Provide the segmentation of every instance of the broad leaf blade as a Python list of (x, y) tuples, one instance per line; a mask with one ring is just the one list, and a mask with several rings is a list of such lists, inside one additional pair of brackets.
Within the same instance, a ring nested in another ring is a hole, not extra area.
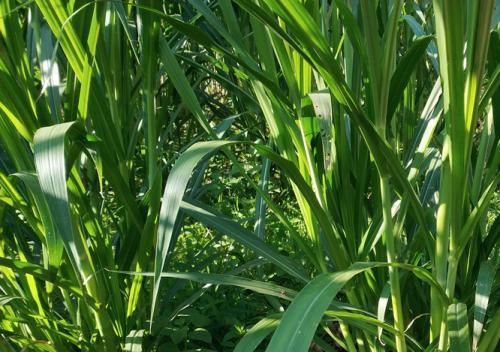
[(253, 352), (265, 338), (275, 330), (279, 323), (281, 318), (282, 314), (274, 314), (266, 317), (261, 320), (250, 329), (239, 342), (236, 346), (234, 352)]
[(493, 283), (495, 270), (492, 264), (487, 262), (481, 264), (478, 276), (475, 298), (474, 309), (473, 338), (472, 350), (476, 350), (479, 340), (481, 336), (491, 291)]
[(284, 314), (281, 322), (273, 336), (270, 343), (265, 351), (294, 351), (299, 352), (308, 350), (318, 325), (325, 311), (328, 307), (335, 296), (350, 279), (361, 272), (374, 267), (373, 263), (357, 263), (344, 271), (331, 274), (321, 274), (314, 279), (303, 289), (302, 289)]
[(469, 331), (467, 315), (467, 308), (465, 304), (461, 303), (454, 303), (448, 306), (447, 314), (448, 318), (447, 318), (452, 352), (466, 352), (470, 351)]

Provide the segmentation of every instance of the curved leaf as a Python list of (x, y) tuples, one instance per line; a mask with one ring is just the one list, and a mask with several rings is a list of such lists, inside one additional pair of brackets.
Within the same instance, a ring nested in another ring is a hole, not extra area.
[(225, 141), (214, 141), (212, 142), (201, 142), (194, 145), (187, 149), (178, 159), (172, 169), (166, 183), (159, 215), (159, 222), (157, 234), (157, 241), (155, 249), (155, 269), (153, 294), (152, 298), (151, 319), (152, 323), (156, 307), (156, 303), (160, 285), (161, 275), (163, 271), (166, 259), (169, 252), (175, 223), (180, 207), (183, 196), (193, 170), (196, 166), (206, 155), (229, 143)]
[(279, 314), (274, 314), (266, 317), (261, 320), (252, 327), (237, 344), (233, 352), (253, 352), (265, 338), (275, 330), (279, 323), (282, 315), (281, 313)]
[(236, 222), (228, 218), (205, 205), (198, 202), (190, 201), (183, 201), (181, 205), (183, 211), (195, 218), (206, 225), (216, 229), (220, 232), (225, 234), (252, 250), (291, 275), (305, 282), (310, 281), (303, 268), (287, 257), (282, 255), (272, 247), (260, 239), (253, 235), (251, 231), (247, 230)]
[(63, 250), (63, 243), (61, 239), (56, 233), (51, 215), (50, 209), (46, 201), (42, 191), (36, 174), (26, 173), (16, 173), (12, 175), (20, 179), (31, 192), (35, 201), (41, 220), (46, 232), (46, 241), (48, 256), (48, 266), (56, 270), (58, 269), (62, 258)]
[(94, 271), (90, 258), (88, 248), (80, 234), (73, 226), (68, 193), (66, 182), (67, 178), (66, 159), (66, 142), (72, 132), (80, 133), (80, 126), (75, 122), (69, 122), (39, 129), (35, 134), (34, 139), (34, 147), (35, 161), (40, 187), (46, 200), (57, 235), (61, 238), (69, 258), (79, 278), (83, 283)]
[(309, 282), (298, 294), (286, 311), (278, 328), (274, 334), (266, 351), (307, 351), (315, 333), (317, 327), (326, 309), (337, 294), (350, 279), (361, 272), (377, 267), (381, 267), (392, 266), (411, 271), (418, 277), (428, 283), (439, 292), (443, 301), (447, 303), (446, 295), (438, 283), (434, 280), (430, 274), (421, 268), (409, 264), (391, 263), (360, 262), (352, 264), (349, 269), (335, 273), (325, 274), (321, 274)]

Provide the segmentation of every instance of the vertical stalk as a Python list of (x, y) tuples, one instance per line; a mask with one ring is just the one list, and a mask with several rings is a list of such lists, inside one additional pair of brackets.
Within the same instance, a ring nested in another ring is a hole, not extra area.
[[(434, 274), (437, 281), (444, 290), (446, 288), (447, 276), (447, 268), (449, 252), (449, 232), (450, 228), (449, 215), (451, 188), (451, 184), (449, 181), (450, 174), (449, 163), (449, 138), (446, 138), (443, 149), (442, 164), (442, 173), (440, 189), (439, 205), (437, 213), (436, 226), (436, 236), (435, 253)], [(445, 334), (446, 332), (442, 330), (442, 322), (447, 320), (443, 313), (443, 306), (438, 297), (434, 289), (431, 289), (431, 324), (430, 339), (431, 341), (438, 336)]]
[[(156, 60), (158, 52), (158, 42), (159, 24), (157, 18), (146, 10), (139, 11), (139, 17), (141, 24), (141, 35), (143, 51), (141, 59), (143, 67), (143, 104), (146, 132), (146, 145), (147, 167), (148, 187), (152, 189), (158, 168), (157, 141), (158, 138), (156, 129), (155, 82), (157, 69)], [(148, 8), (155, 8), (154, 1), (146, 0), (139, 3)]]
[[(380, 184), (382, 205), (383, 207), (383, 231), (385, 238), (385, 242), (387, 253), (387, 257), (388, 263), (396, 262), (396, 256), (395, 241), (393, 229), (393, 223), (391, 211), (392, 203), (389, 179), (388, 175), (381, 175)], [(395, 337), (396, 341), (396, 348), (398, 352), (406, 352), (406, 345), (404, 337), (404, 327), (403, 310), (401, 298), (398, 272), (397, 268), (389, 266), (389, 278), (391, 289), (391, 300), (393, 309), (394, 325), (395, 329), (399, 332)]]
[[(152, 237), (146, 237), (144, 234), (154, 233), (156, 226), (155, 221), (157, 213), (159, 209), (161, 189), (161, 171), (158, 162), (158, 132), (156, 126), (156, 106), (155, 95), (157, 64), (157, 58), (159, 51), (159, 22), (158, 17), (151, 13), (151, 9), (158, 9), (159, 3), (152, 0), (143, 0), (137, 3), (145, 8), (138, 9), (138, 21), (140, 28), (142, 51), (140, 60), (143, 67), (142, 97), (143, 109), (143, 117), (145, 124), (147, 183), (150, 191), (153, 196), (149, 206), (146, 223), (144, 225), (142, 239), (140, 242), (135, 269), (138, 272), (146, 270), (147, 266), (150, 265), (148, 253), (151, 249), (151, 245)], [(138, 305), (143, 283), (143, 276), (134, 276), (130, 290), (126, 314), (127, 318), (132, 317)]]
[[(447, 142), (443, 149), (443, 155), (448, 154), (450, 160), (443, 164), (442, 184), (450, 184), (449, 195), (441, 195), (449, 205), (444, 212), (448, 222), (447, 228), (442, 235), (448, 234), (449, 246), (447, 269), (437, 267), (440, 284), (446, 272), (446, 293), (451, 300), (454, 296), (459, 256), (459, 234), (464, 222), (464, 215), (467, 211), (466, 201), (469, 197), (468, 172), (471, 161), (471, 148), (474, 132), (474, 128), (478, 115), (478, 100), (488, 45), (491, 18), (494, 5), (493, 0), (460, 2), (449, 0), (433, 0), (433, 4), (440, 64), (440, 74), (443, 87)], [(447, 350), (448, 340), (446, 315), (442, 316), (438, 351)], [(464, 71), (464, 48), (465, 48), (466, 66)], [(442, 262), (436, 261), (436, 265), (444, 266)], [(431, 329), (434, 335), (435, 326)], [(438, 232), (438, 242), (441, 237)], [(444, 203), (440, 199), (440, 206)]]
[[(450, 236), (449, 247), (448, 264), (448, 268), (446, 282), (446, 293), (448, 297), (453, 298), (455, 289), (457, 273), (458, 265), (458, 261), (457, 236), (452, 232)], [(447, 314), (447, 309), (443, 308), (443, 318), (441, 324), (440, 338), (438, 346), (438, 351), (446, 351), (448, 342), (448, 326), (446, 314)]]
[[(402, 0), (396, 0), (393, 4), (384, 33), (382, 42), (378, 34), (377, 11), (377, 2), (362, 1), (360, 5), (368, 53), (368, 62), (371, 93), (371, 101), (375, 115), (375, 126), (378, 134), (386, 141), (386, 132), (387, 110), (390, 82), (395, 67), (398, 26), (398, 19), (401, 12)], [(391, 263), (396, 261), (395, 235), (391, 210), (392, 206), (391, 191), (388, 175), (380, 172), (380, 188), (383, 211), (383, 231), (387, 254), (387, 262)], [(397, 352), (406, 351), (406, 345), (404, 337), (404, 324), (398, 273), (397, 268), (389, 267), (389, 278), (391, 289), (391, 300), (393, 309), (394, 327), (398, 332), (395, 337)]]

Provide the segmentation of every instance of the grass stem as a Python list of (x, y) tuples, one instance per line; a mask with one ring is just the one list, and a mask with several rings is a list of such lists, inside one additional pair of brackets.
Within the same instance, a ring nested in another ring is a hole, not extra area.
[[(389, 179), (386, 175), (382, 175), (380, 184), (382, 205), (383, 205), (383, 224), (387, 253), (387, 260), (389, 263), (396, 262), (396, 254), (395, 241), (393, 229), (393, 223), (391, 211), (392, 203)], [(389, 267), (389, 277), (391, 289), (391, 300), (393, 309), (394, 325), (395, 329), (400, 333), (395, 335), (396, 343), (397, 352), (406, 352), (406, 343), (404, 337), (404, 326), (403, 309), (401, 301), (401, 297), (398, 270), (392, 267)]]

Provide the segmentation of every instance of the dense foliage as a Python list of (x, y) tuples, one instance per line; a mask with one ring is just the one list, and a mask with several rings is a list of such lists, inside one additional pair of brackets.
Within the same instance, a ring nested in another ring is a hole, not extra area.
[(0, 351), (350, 351), (496, 351), (500, 334), (500, 281), (497, 273), (500, 257), (500, 91), (500, 8), (494, 0), (196, 0), (178, 1), (0, 0)]

